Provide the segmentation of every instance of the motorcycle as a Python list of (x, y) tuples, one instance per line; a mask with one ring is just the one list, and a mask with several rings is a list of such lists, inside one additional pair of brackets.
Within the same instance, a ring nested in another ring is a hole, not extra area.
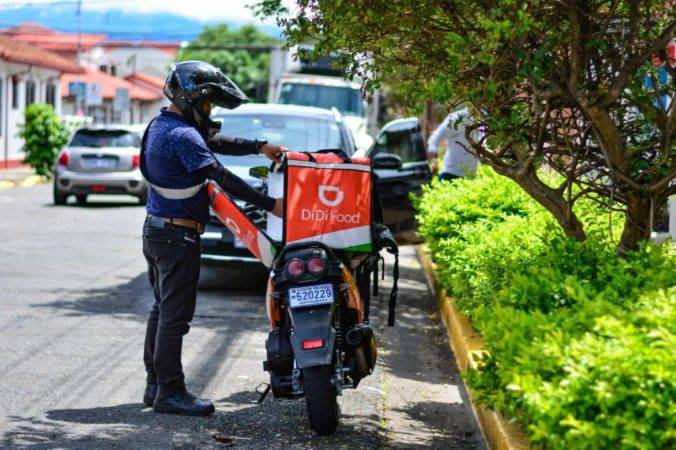
[[(374, 225), (372, 229), (373, 249), (370, 253), (358, 253), (333, 249), (318, 241), (303, 242), (284, 245), (267, 237), (248, 220), (245, 211), (241, 210), (212, 184), (210, 191), (212, 208), (217, 216), (271, 271), (266, 294), (266, 304), (271, 329), (266, 340), (266, 359), (262, 367), (269, 373), (271, 383), (260, 393), (260, 403), (271, 390), (275, 398), (305, 399), (310, 426), (319, 435), (331, 435), (339, 423), (339, 409), (337, 399), (345, 389), (356, 389), (361, 380), (373, 372), (377, 358), (377, 346), (374, 333), (369, 321), (371, 292), (378, 294), (378, 264), (382, 259), (379, 251), (386, 249), (395, 255), (394, 281), (389, 303), (388, 325), (393, 325), (397, 291), (398, 265), (398, 250), (393, 234), (384, 225)], [(263, 179), (260, 168), (253, 168), (249, 174)], [(275, 251), (265, 251), (271, 246)]]

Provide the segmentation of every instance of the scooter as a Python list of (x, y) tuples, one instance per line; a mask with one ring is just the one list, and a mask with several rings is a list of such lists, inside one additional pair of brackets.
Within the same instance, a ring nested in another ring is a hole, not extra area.
[[(362, 379), (374, 372), (377, 356), (377, 346), (373, 330), (369, 324), (371, 286), (377, 296), (378, 264), (381, 260), (380, 251), (386, 249), (395, 255), (394, 282), (388, 306), (388, 325), (393, 325), (397, 293), (398, 263), (398, 250), (393, 234), (381, 224), (373, 227), (373, 252), (358, 254), (331, 249), (321, 242), (307, 242), (284, 245), (270, 239), (247, 220), (246, 212), (240, 209), (213, 185), (209, 187), (212, 208), (217, 216), (271, 271), (267, 286), (266, 303), (271, 328), (266, 341), (267, 357), (262, 367), (270, 374), (270, 384), (260, 393), (260, 403), (271, 390), (275, 398), (305, 398), (310, 426), (319, 435), (330, 435), (335, 431), (339, 420), (338, 396), (346, 389), (357, 387)], [(264, 251), (272, 245), (274, 252)]]

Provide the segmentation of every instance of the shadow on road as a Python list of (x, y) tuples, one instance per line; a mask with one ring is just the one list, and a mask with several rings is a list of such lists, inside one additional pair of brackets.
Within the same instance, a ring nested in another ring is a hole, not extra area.
[(35, 305), (40, 308), (51, 308), (61, 310), (68, 316), (99, 315), (109, 315), (122, 316), (133, 319), (147, 318), (149, 308), (152, 295), (147, 276), (144, 272), (122, 284), (98, 288), (85, 289), (81, 291), (71, 291), (54, 302)]
[[(364, 416), (343, 415), (338, 429), (333, 436), (319, 437), (311, 431), (307, 422), (304, 400), (266, 400), (262, 405), (256, 402), (257, 393), (250, 391), (241, 391), (216, 401), (217, 411), (212, 417), (200, 418), (171, 415), (157, 415), (139, 403), (80, 409), (58, 409), (47, 411), (44, 419), (28, 418), (13, 416), (8, 419), (15, 425), (4, 437), (1, 445), (6, 448), (123, 448), (204, 447), (219, 444), (211, 437), (215, 433), (233, 441), (235, 447), (280, 448), (289, 446), (319, 448), (377, 448), (380, 444), (379, 419), (378, 415)], [(83, 431), (78, 434), (74, 429)]]
[[(150, 429), (148, 414), (143, 415), (141, 411), (141, 404), (132, 404), (103, 408), (93, 408), (89, 410), (59, 410), (47, 412), (48, 420), (9, 416), (9, 422), (13, 424), (12, 430), (5, 433), (0, 444), (1, 448), (42, 449), (67, 448), (71, 449), (110, 448), (138, 448), (143, 441), (143, 435)], [(76, 422), (72, 419), (79, 416), (84, 424), (118, 424), (115, 426), (109, 426), (98, 432), (74, 433), (72, 427), (60, 421), (67, 415), (67, 422)], [(135, 428), (128, 426), (128, 420), (110, 420), (116, 417), (121, 419), (122, 415), (145, 417), (145, 425)]]

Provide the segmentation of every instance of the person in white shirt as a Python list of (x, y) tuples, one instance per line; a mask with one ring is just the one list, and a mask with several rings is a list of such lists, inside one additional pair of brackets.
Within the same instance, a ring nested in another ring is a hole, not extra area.
[(478, 163), (477, 158), (467, 150), (471, 148), (465, 136), (465, 130), (467, 126), (471, 125), (471, 120), (467, 109), (460, 109), (449, 114), (428, 139), (428, 158), (432, 165), (432, 170), (436, 172), (440, 144), (442, 140), (445, 141), (445, 146), (446, 150), (444, 155), (441, 169), (439, 175), (439, 180), (450, 180), (475, 175)]

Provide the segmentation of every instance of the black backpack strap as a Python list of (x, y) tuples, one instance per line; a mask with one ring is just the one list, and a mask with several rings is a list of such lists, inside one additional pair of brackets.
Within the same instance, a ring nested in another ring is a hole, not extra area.
[(395, 258), (393, 269), (393, 284), (388, 303), (388, 326), (394, 326), (395, 322), (395, 313), (397, 301), (398, 293), (399, 264), (399, 254), (398, 247), (395, 242), (393, 247), (386, 248), (388, 252), (393, 254)]
[[(397, 299), (398, 295), (399, 263), (399, 249), (393, 234), (391, 232), (387, 227), (381, 224), (376, 224), (376, 240), (375, 242), (377, 250), (386, 249), (390, 253), (394, 255), (395, 259), (393, 270), (393, 284), (388, 303), (388, 326), (392, 326), (395, 324)], [(384, 267), (383, 269), (383, 276), (384, 274)]]

